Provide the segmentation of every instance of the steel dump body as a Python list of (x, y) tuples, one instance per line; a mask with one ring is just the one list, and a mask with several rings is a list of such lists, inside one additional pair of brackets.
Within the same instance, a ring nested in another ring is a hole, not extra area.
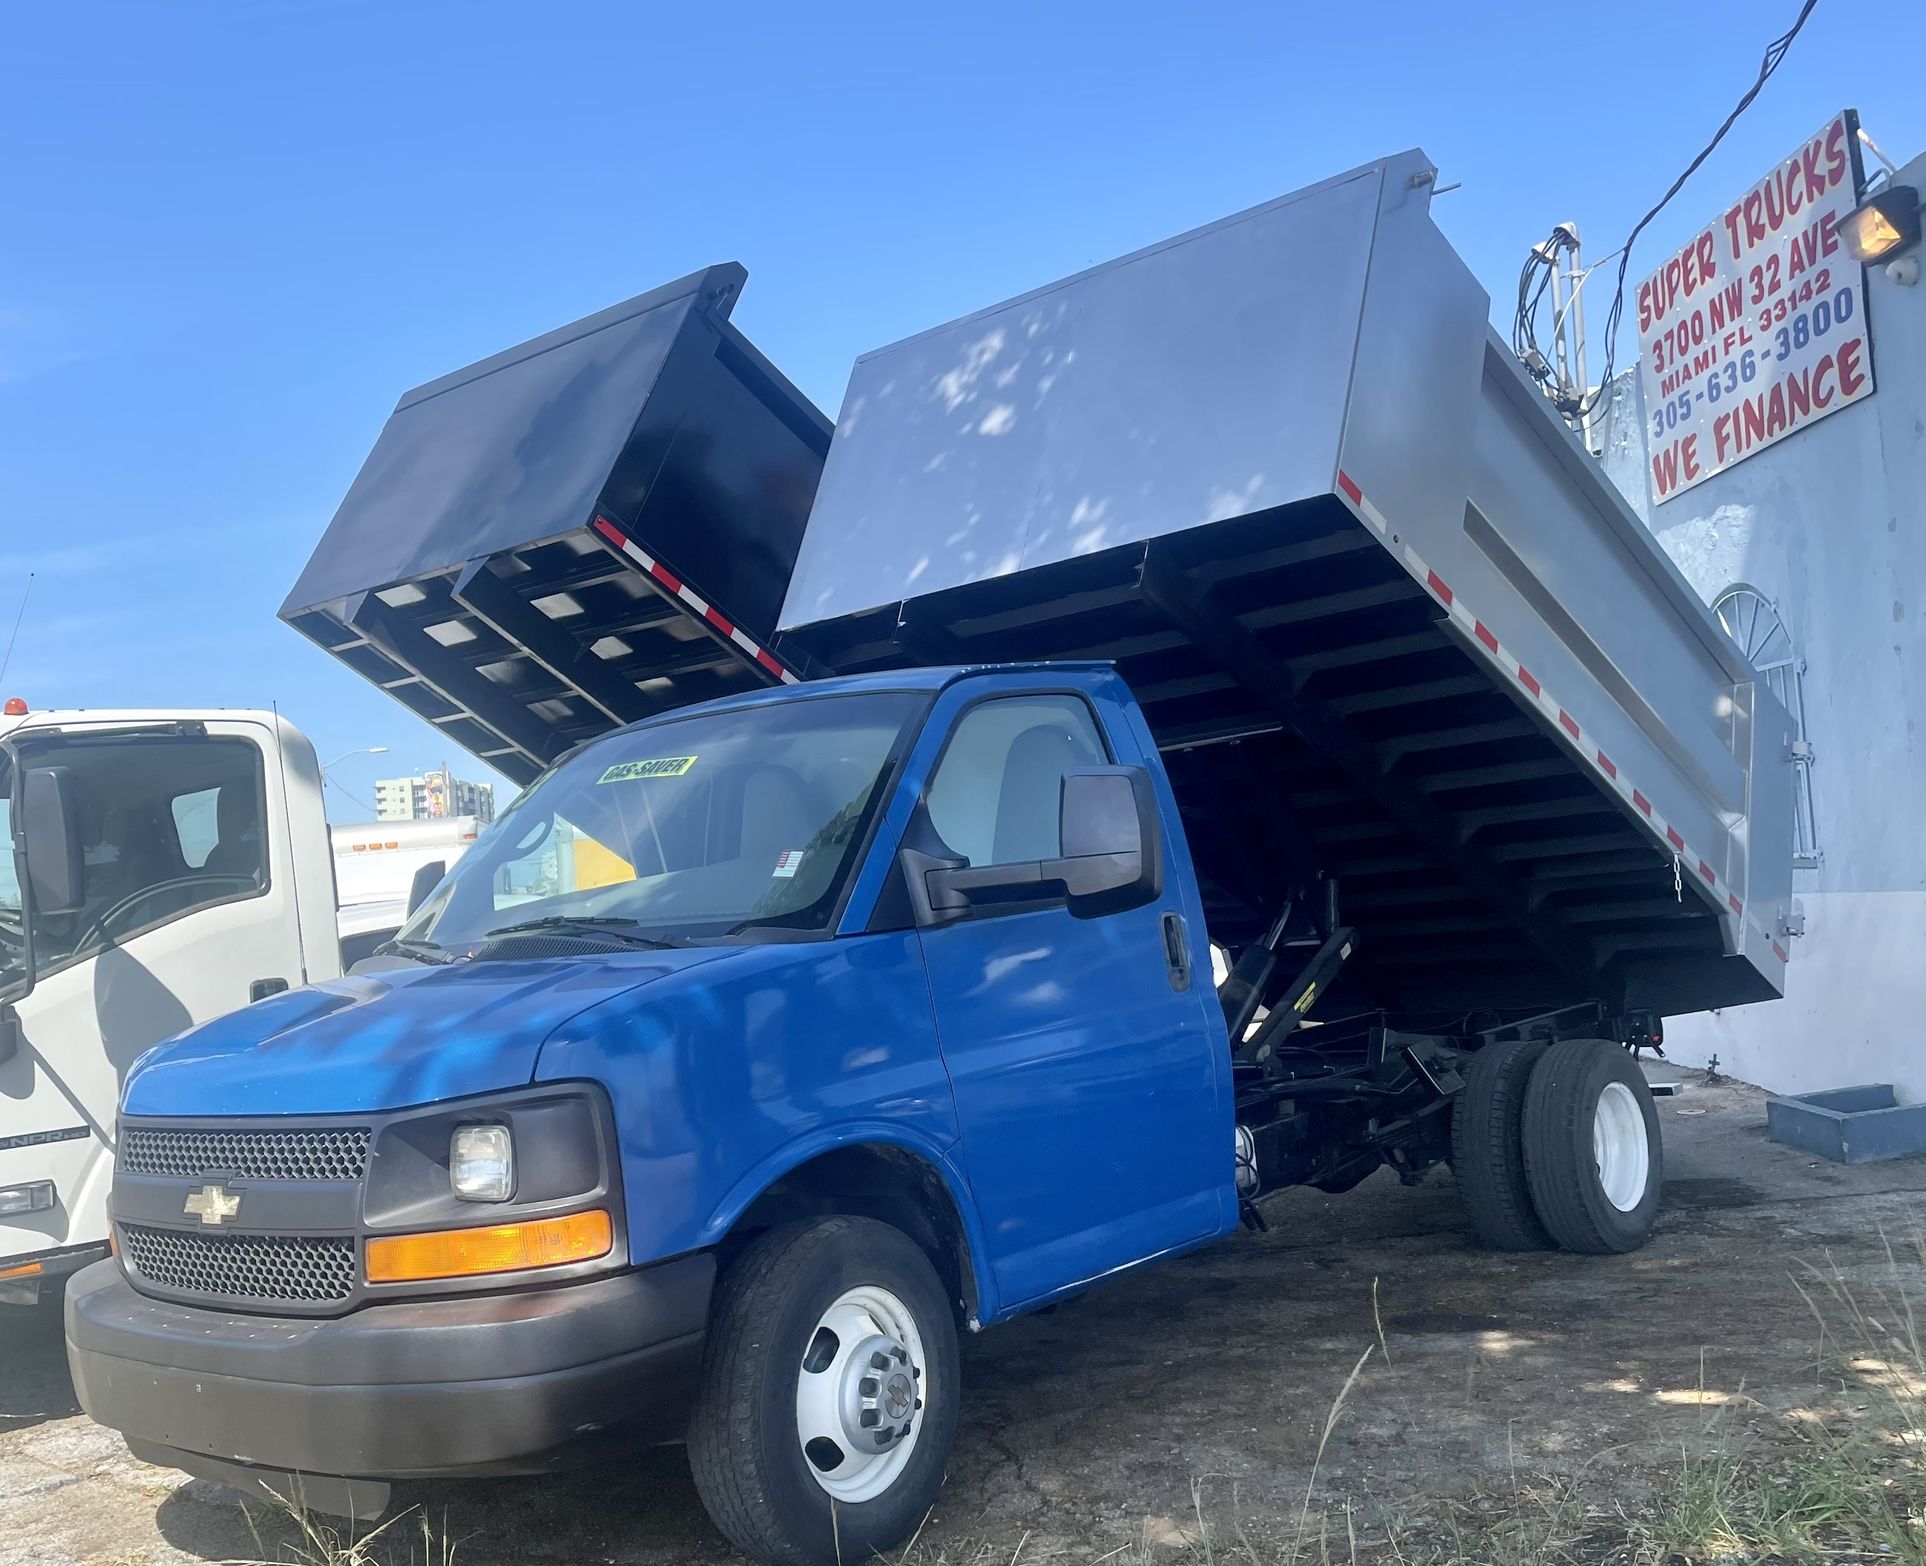
[(1776, 997), (1783, 985), (1792, 813), (1789, 718), (1488, 326), (1489, 300), (1429, 217), (1432, 165), (1408, 151), (858, 360), (836, 431), (725, 319), (746, 274), (713, 267), (404, 397), (281, 614), (509, 777), (524, 781), (574, 743), (674, 706), (810, 674), (1038, 659), (1113, 659), (1136, 692), (1178, 792), (1216, 941), (1235, 950), (1268, 929), (1285, 897), (1332, 880), (1361, 947), (1310, 1015), (1379, 1010), (1450, 1017), (1593, 1000), (1667, 1015)]
[(1113, 658), (1136, 692), (1176, 784), (1218, 940), (1234, 947), (1261, 933), (1288, 887), (1334, 877), (1362, 950), (1318, 1012), (1548, 1006), (1588, 997), (1671, 1014), (1778, 995), (1790, 885), (1790, 720), (1489, 327), (1488, 299), (1428, 216), (1432, 165), (1415, 151), (1373, 165), (865, 357), (855, 368), (784, 608), (778, 652), (832, 670), (1046, 658)]

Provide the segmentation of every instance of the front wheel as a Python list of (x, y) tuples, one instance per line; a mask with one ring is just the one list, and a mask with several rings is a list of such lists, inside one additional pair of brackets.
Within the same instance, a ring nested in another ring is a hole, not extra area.
[(1534, 1209), (1553, 1239), (1565, 1250), (1597, 1254), (1630, 1252), (1643, 1244), (1653, 1228), (1662, 1183), (1661, 1132), (1650, 1090), (1634, 1058), (1623, 1048), (1607, 1040), (1572, 1039), (1549, 1046), (1532, 1069), (1521, 1114), (1524, 1163)]
[(869, 1559), (913, 1534), (941, 1488), (958, 1409), (958, 1352), (954, 1317), (943, 1285), (923, 1252), (900, 1231), (870, 1218), (832, 1217), (778, 1229), (758, 1239), (730, 1267), (718, 1289), (688, 1441), (692, 1473), (705, 1506), (721, 1531), (743, 1552), (771, 1566), (827, 1566)]

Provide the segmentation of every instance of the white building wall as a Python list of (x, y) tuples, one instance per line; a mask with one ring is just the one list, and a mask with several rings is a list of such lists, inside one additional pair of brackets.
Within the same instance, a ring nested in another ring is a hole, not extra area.
[[(1773, 602), (1806, 666), (1803, 683), (1820, 865), (1794, 871), (1794, 893), (1807, 933), (1793, 943), (1785, 1000), (1670, 1021), (1667, 1054), (1690, 1065), (1718, 1056), (1721, 1070), (1775, 1090), (1793, 1092), (1875, 1081), (1895, 1082), (1904, 1100), (1926, 1100), (1926, 282), (1903, 288), (1876, 266), (1868, 273), (1868, 314), (1877, 392), (1655, 508), (1650, 504), (1644, 418), (1633, 374), (1619, 378), (1601, 431), (1605, 469), (1708, 604), (1734, 583), (1749, 583)], [(1926, 156), (1904, 169), (1897, 182), (1926, 187)]]

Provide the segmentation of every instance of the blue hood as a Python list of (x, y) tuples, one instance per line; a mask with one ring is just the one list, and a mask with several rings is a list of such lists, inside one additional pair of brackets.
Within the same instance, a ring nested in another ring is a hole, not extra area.
[(127, 1114), (162, 1116), (241, 1116), (377, 1112), (511, 1088), (530, 1082), (543, 1043), (567, 1019), (663, 977), (741, 952), (727, 947), (648, 951), (567, 959), (470, 963), (396, 970), (335, 980), (275, 996), (179, 1035), (145, 1055), (127, 1081), (122, 1107)]

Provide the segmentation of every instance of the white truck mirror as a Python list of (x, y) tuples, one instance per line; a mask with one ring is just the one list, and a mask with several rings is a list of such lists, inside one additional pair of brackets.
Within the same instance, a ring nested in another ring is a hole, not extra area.
[(31, 768), (25, 773), (21, 809), (22, 830), (33, 909), (37, 914), (49, 916), (76, 914), (84, 904), (84, 868), (71, 772), (63, 766)]

